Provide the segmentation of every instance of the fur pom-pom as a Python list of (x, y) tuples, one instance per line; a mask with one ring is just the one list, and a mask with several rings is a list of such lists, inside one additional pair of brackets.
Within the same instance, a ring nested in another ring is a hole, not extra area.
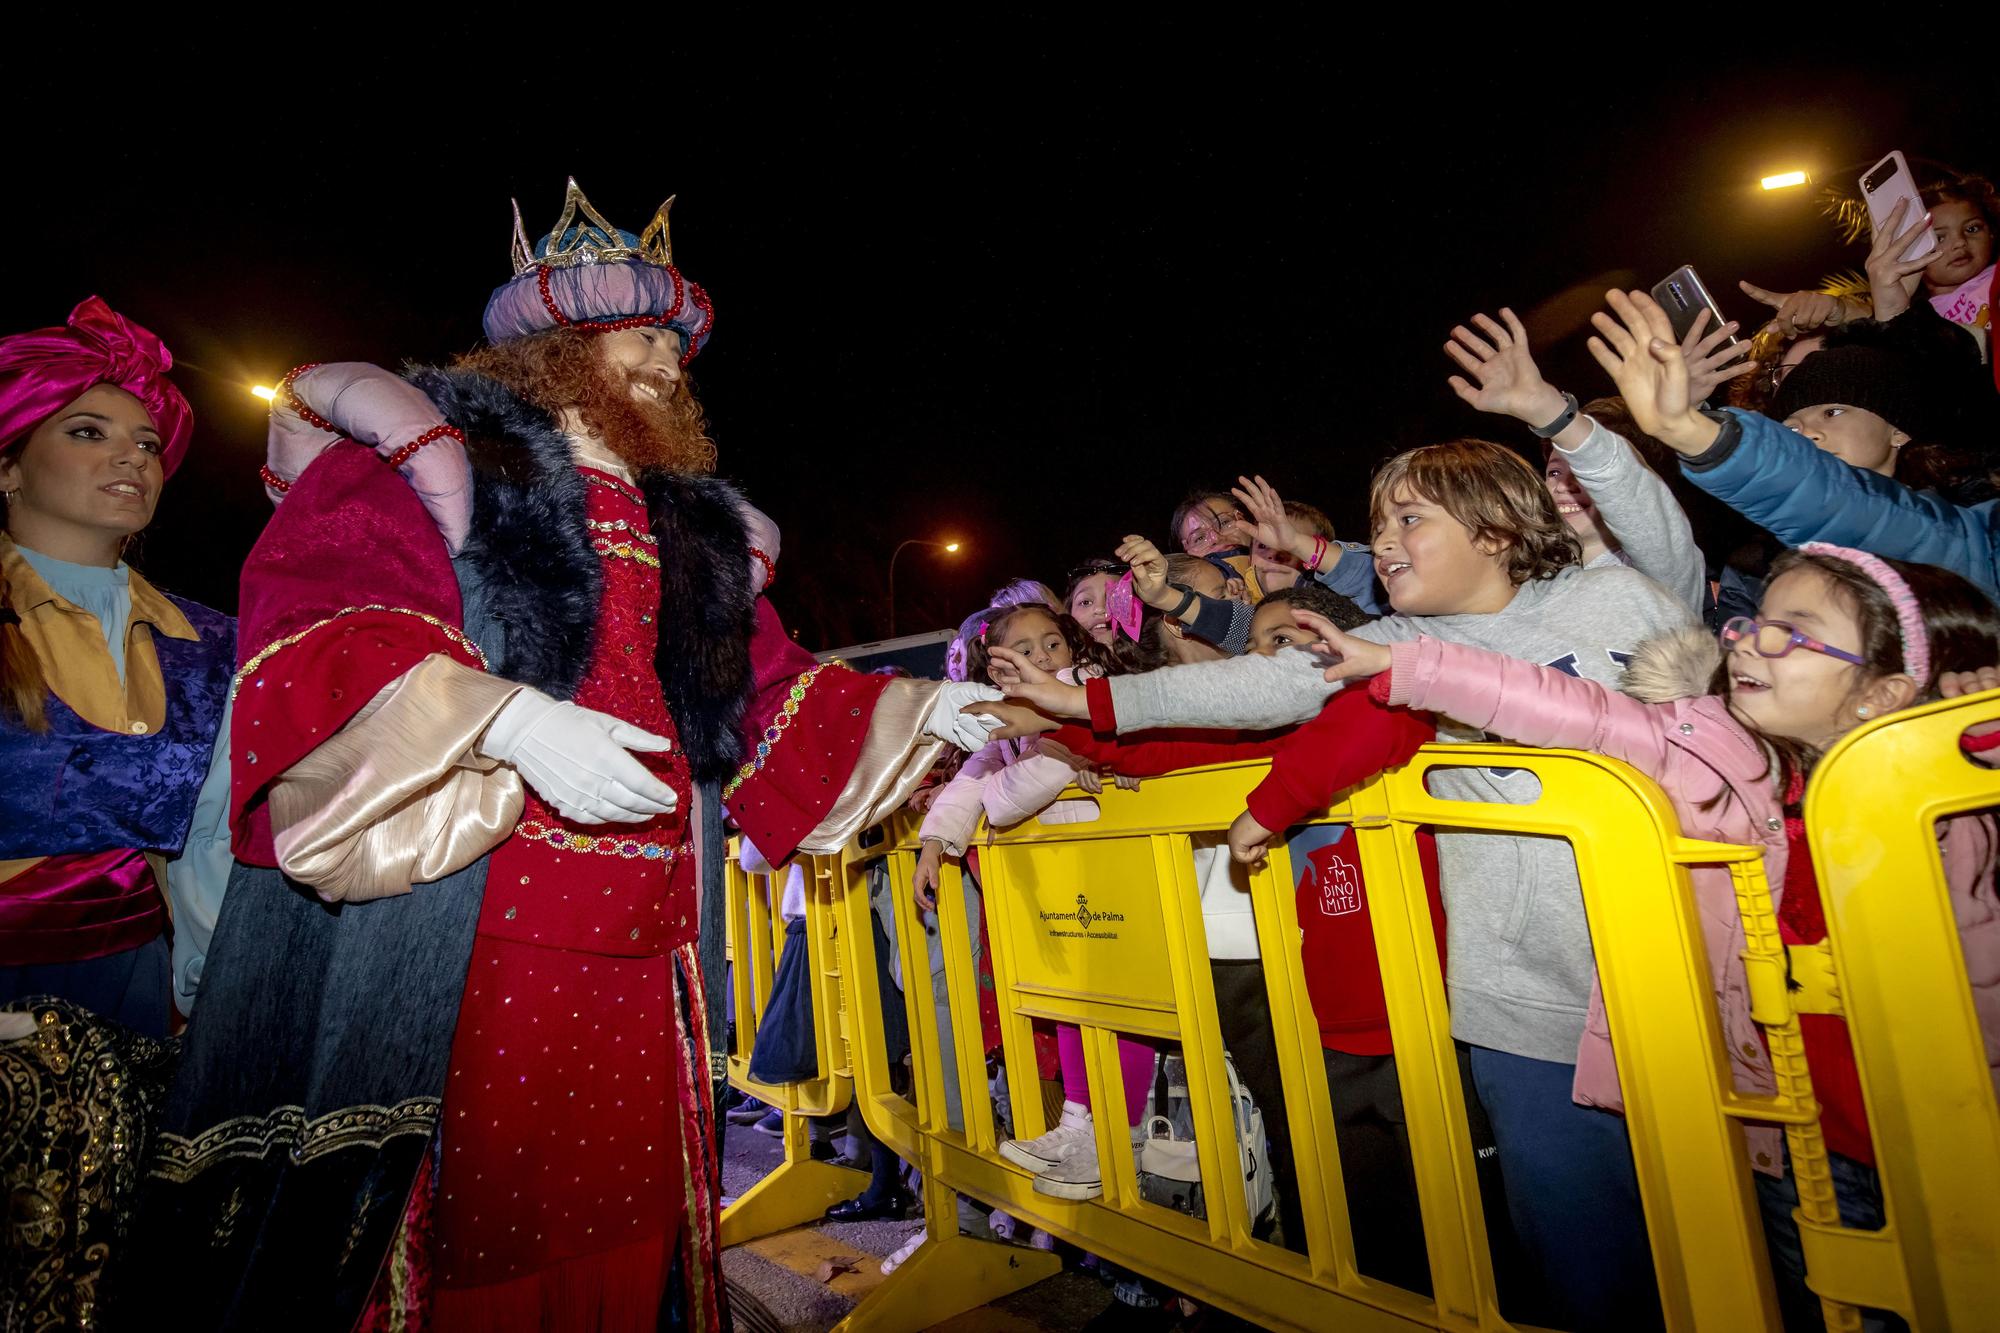
[(1638, 645), (1620, 680), (1620, 691), (1642, 702), (1657, 704), (1707, 695), (1713, 676), (1722, 659), (1717, 637), (1702, 627), (1688, 626), (1657, 636)]

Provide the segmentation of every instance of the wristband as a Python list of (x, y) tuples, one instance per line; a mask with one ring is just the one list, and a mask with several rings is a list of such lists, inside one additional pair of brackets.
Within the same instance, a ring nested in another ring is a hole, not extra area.
[(1183, 600), (1174, 608), (1163, 613), (1171, 618), (1178, 619), (1196, 603), (1198, 599), (1197, 594), (1191, 589), (1182, 584), (1170, 583), (1168, 587), (1183, 594)]
[(1574, 421), (1579, 411), (1579, 404), (1574, 394), (1566, 392), (1562, 395), (1564, 399), (1564, 409), (1550, 424), (1539, 428), (1531, 428), (1531, 433), (1540, 439), (1549, 439), (1560, 433)]
[(1313, 548), (1310, 558), (1305, 562), (1304, 569), (1310, 573), (1317, 573), (1321, 563), (1328, 549), (1328, 541), (1324, 536), (1315, 535)]

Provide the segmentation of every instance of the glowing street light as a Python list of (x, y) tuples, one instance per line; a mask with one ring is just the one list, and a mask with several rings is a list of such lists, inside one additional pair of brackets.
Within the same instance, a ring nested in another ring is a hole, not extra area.
[(256, 397), (267, 402), (274, 401), (276, 391), (274, 387), (263, 385), (255, 385), (249, 391)]
[(930, 547), (955, 555), (960, 551), (962, 543), (956, 540), (942, 542), (923, 539), (909, 539), (898, 545), (892, 555), (888, 570), (889, 616), (889, 637), (895, 637), (895, 573), (896, 561), (904, 549), (914, 545)]
[(1760, 184), (1765, 191), (1773, 191), (1809, 184), (1809, 176), (1807, 172), (1799, 170), (1763, 177)]

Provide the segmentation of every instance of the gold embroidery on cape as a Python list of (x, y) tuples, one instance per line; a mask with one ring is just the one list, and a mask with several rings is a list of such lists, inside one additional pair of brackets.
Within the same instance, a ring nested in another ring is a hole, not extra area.
[(439, 1115), (441, 1103), (438, 1098), (412, 1098), (388, 1107), (373, 1105), (350, 1107), (308, 1119), (299, 1105), (282, 1106), (267, 1114), (235, 1117), (192, 1137), (162, 1132), (150, 1175), (174, 1183), (185, 1183), (220, 1161), (244, 1157), (261, 1157), (283, 1147), (293, 1164), (303, 1164), (325, 1154), (354, 1147), (382, 1148), (392, 1138), (414, 1134), (429, 1136)]
[(486, 669), (487, 663), (483, 653), (476, 644), (459, 629), (433, 615), (407, 608), (378, 604), (369, 604), (344, 608), (292, 634), (269, 643), (245, 663), (232, 681), (229, 699), (233, 702), (244, 683), (276, 653), (305, 639), (315, 632), (347, 616), (367, 612), (384, 612), (411, 616), (436, 628), (454, 643), (469, 652), (481, 669)]

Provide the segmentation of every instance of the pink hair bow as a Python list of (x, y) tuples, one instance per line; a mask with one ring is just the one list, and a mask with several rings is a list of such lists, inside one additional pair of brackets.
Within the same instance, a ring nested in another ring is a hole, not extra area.
[(1107, 598), (1107, 609), (1110, 621), (1116, 630), (1135, 642), (1139, 639), (1142, 620), (1141, 604), (1134, 590), (1134, 574), (1129, 569), (1109, 587)]

